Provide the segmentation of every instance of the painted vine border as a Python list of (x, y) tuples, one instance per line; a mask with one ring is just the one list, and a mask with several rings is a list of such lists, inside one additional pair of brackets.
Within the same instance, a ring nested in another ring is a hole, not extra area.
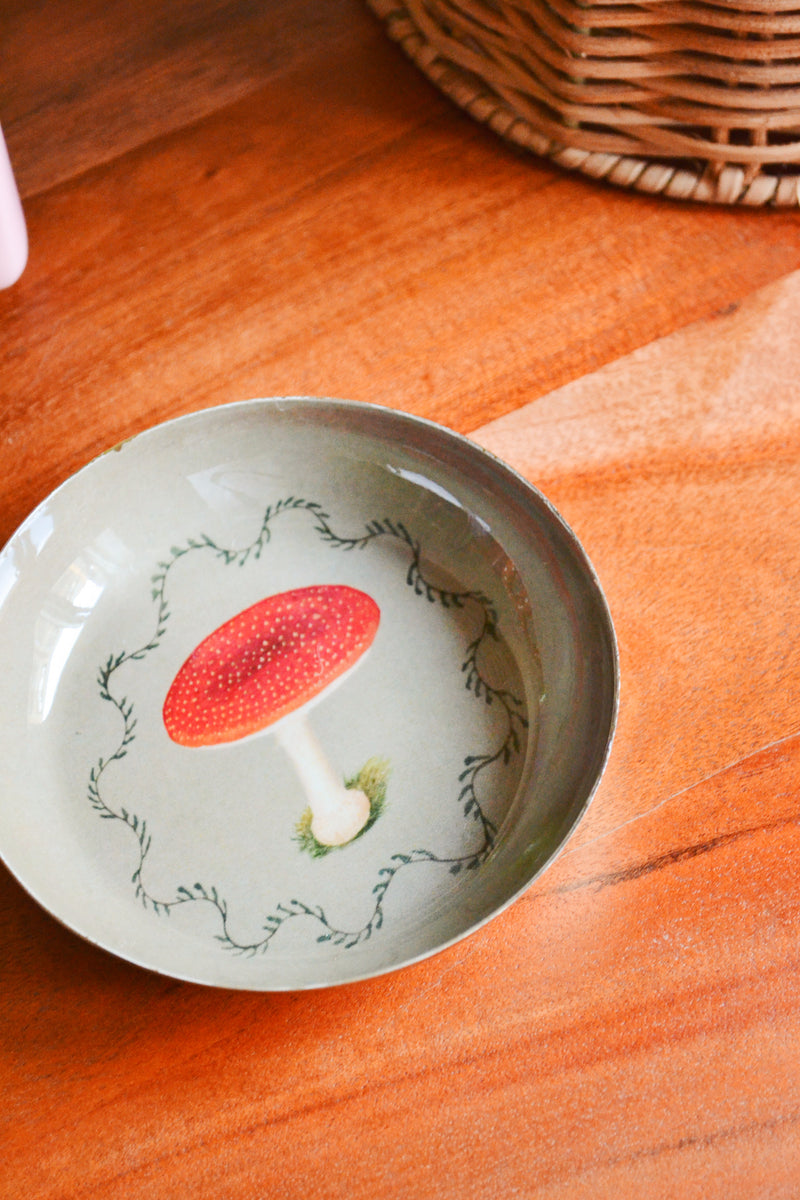
[[(138, 845), (138, 861), (131, 878), (135, 894), (147, 910), (162, 916), (183, 905), (200, 903), (212, 905), (219, 915), (221, 932), (214, 936), (230, 952), (253, 956), (266, 951), (278, 930), (289, 921), (300, 917), (313, 918), (321, 928), (316, 942), (329, 942), (349, 949), (369, 939), (384, 923), (383, 899), (398, 873), (415, 864), (434, 863), (447, 867), (452, 874), (477, 869), (492, 850), (497, 830), (480, 803), (479, 784), (482, 775), (497, 762), (506, 766), (521, 749), (528, 725), (522, 699), (489, 683), (480, 671), (479, 654), (487, 639), (498, 639), (498, 613), (492, 600), (479, 590), (453, 591), (429, 581), (422, 570), (422, 548), (401, 520), (384, 519), (368, 521), (359, 537), (343, 537), (332, 528), (330, 516), (320, 503), (291, 495), (266, 508), (257, 537), (240, 551), (223, 547), (205, 533), (170, 548), (169, 556), (159, 563), (151, 581), (151, 597), (157, 613), (154, 631), (144, 644), (133, 650), (110, 655), (96, 676), (100, 699), (116, 708), (122, 724), (122, 735), (113, 753), (98, 759), (89, 772), (88, 801), (101, 818), (121, 822), (130, 830)], [(392, 855), (388, 864), (380, 868), (372, 890), (373, 910), (367, 922), (357, 930), (341, 929), (331, 923), (322, 907), (294, 899), (280, 904), (264, 919), (261, 937), (251, 942), (240, 942), (231, 933), (228, 904), (215, 887), (199, 883), (178, 886), (172, 900), (159, 899), (148, 892), (142, 873), (153, 841), (145, 820), (123, 807), (114, 810), (102, 796), (102, 782), (108, 770), (125, 757), (135, 739), (137, 723), (133, 703), (126, 695), (118, 696), (112, 689), (113, 678), (125, 664), (143, 660), (160, 646), (171, 617), (166, 587), (172, 570), (186, 555), (209, 552), (228, 566), (244, 567), (249, 561), (258, 560), (271, 539), (271, 525), (277, 518), (289, 512), (310, 514), (318, 537), (332, 548), (346, 552), (362, 550), (379, 539), (397, 539), (406, 545), (410, 556), (405, 583), (431, 604), (459, 608), (474, 604), (482, 614), (481, 628), (466, 648), (462, 667), (466, 688), (488, 705), (497, 703), (505, 713), (506, 733), (494, 750), (464, 757), (457, 800), (465, 815), (479, 826), (479, 847), (462, 856), (442, 857), (424, 848)]]

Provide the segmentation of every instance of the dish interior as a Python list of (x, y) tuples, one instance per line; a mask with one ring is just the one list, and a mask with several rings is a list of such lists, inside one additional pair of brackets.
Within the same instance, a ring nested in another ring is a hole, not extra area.
[[(11, 870), (43, 905), (75, 931), (130, 960), (174, 976), (223, 986), (262, 989), (319, 986), (379, 973), (432, 953), (482, 923), (514, 898), (558, 849), (585, 807), (605, 758), (616, 704), (613, 637), (599, 590), (573, 538), (538, 494), (462, 438), (371, 406), (297, 400), (250, 402), (179, 419), (109, 452), (69, 481), (30, 517), (0, 557), (0, 653), (9, 666), (0, 704), (7, 783), (0, 813), (0, 848)], [(345, 594), (366, 595), (380, 618), (370, 646), (302, 709), (218, 745), (181, 745), (165, 727), (164, 700), (181, 666), (211, 633), (269, 596)], [(368, 825), (342, 846), (315, 838), (304, 767), (287, 749), (285, 726), (308, 728), (332, 776), (369, 801)]]

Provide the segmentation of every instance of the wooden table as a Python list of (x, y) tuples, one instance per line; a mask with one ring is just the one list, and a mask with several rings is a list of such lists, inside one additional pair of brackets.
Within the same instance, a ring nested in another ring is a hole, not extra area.
[(258, 395), (315, 394), (374, 401), (434, 418), (495, 450), (546, 492), (581, 537), (605, 587), (621, 643), (622, 707), (612, 761), (586, 818), (558, 860), (508, 912), (457, 946), (422, 964), (368, 983), (303, 994), (228, 993), (159, 978), (86, 945), (39, 909), (1, 869), (0, 1193), (5, 1200), (390, 1197), (795, 1198), (800, 1188), (800, 269), (798, 214), (682, 206), (614, 190), (517, 154), (450, 104), (424, 80), (357, 0), (177, 0), (151, 8), (129, 0), (9, 0), (2, 16), (0, 115), (28, 217), (32, 253), (21, 282), (0, 295), (0, 542), (58, 482), (106, 447), (173, 415)]

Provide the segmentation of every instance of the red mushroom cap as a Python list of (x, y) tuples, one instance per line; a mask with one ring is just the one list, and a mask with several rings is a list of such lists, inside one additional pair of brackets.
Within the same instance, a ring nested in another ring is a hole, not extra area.
[(255, 733), (302, 706), (350, 668), (372, 643), (379, 624), (380, 610), (367, 594), (344, 585), (319, 585), (287, 591), (264, 599), (230, 619), (201, 642), (179, 670), (169, 690), (163, 708), (164, 725), (172, 741), (192, 747), (231, 742)]

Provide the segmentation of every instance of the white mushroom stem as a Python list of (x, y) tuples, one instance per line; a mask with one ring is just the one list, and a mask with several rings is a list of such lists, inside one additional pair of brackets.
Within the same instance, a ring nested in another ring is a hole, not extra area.
[(370, 801), (363, 791), (345, 787), (332, 768), (320, 744), (302, 712), (285, 718), (275, 726), (274, 732), (292, 762), (305, 791), (312, 814), (311, 832), (318, 842), (324, 845), (337, 846), (347, 843), (357, 835), (370, 817)]

